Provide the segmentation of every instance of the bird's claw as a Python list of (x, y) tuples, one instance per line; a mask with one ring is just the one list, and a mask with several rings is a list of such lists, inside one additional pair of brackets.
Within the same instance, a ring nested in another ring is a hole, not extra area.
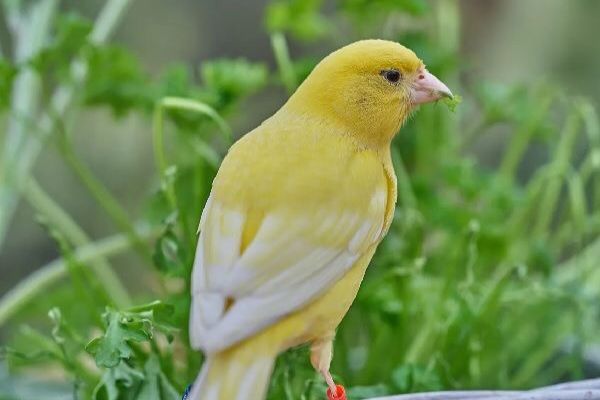
[(329, 371), (326, 371), (322, 373), (328, 386), (331, 392), (331, 393), (335, 394), (337, 391), (336, 385)]

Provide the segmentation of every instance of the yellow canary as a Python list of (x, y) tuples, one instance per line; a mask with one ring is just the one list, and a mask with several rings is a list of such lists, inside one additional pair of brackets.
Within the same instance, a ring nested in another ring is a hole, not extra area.
[(200, 231), (192, 277), (192, 302), (190, 314), (190, 334), (192, 346), (205, 352), (206, 361), (189, 395), (189, 400), (264, 400), (275, 357), (282, 351), (303, 343), (311, 342), (311, 363), (323, 376), (330, 388), (336, 387), (329, 371), (335, 331), (356, 296), (367, 266), (391, 223), (396, 203), (396, 179), (390, 157), (390, 142), (416, 105), (452, 95), (449, 89), (426, 69), (422, 61), (410, 50), (395, 42), (379, 40), (363, 40), (339, 49), (322, 60), (279, 111), (233, 145), (220, 167), (200, 221)]

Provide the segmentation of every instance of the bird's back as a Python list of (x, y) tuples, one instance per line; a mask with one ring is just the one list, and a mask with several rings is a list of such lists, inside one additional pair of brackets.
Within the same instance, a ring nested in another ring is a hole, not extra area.
[(229, 206), (264, 211), (279, 209), (300, 210), (304, 212), (313, 208), (326, 208), (356, 210), (360, 212), (368, 207), (371, 195), (379, 191), (387, 191), (387, 181), (381, 158), (373, 151), (357, 146), (347, 134), (331, 131), (337, 128), (309, 121), (296, 121), (276, 115), (238, 141), (231, 149), (225, 159), (213, 184), (213, 196)]

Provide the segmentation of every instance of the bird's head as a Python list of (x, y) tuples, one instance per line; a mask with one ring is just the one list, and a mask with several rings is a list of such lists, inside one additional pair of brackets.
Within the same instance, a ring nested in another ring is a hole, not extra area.
[(290, 99), (287, 106), (293, 108), (298, 112), (311, 114), (332, 120), (366, 144), (377, 146), (388, 144), (413, 109), (418, 105), (438, 100), (443, 97), (453, 97), (449, 88), (428, 71), (422, 61), (409, 49), (395, 42), (380, 40), (363, 40), (348, 45), (330, 54), (319, 63)]

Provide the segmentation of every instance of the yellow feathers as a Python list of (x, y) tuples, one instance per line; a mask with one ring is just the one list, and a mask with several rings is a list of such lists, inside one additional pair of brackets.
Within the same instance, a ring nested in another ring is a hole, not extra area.
[[(367, 40), (354, 43), (334, 52), (319, 63), (311, 75), (297, 90), (280, 112), (296, 115), (310, 114), (325, 119), (328, 123), (337, 125), (338, 129), (345, 130), (363, 145), (371, 147), (385, 147), (397, 131), (410, 111), (410, 90), (409, 83), (423, 65), (420, 59), (410, 50), (396, 43), (382, 40)], [(392, 84), (381, 77), (381, 73), (387, 70), (397, 70), (402, 76), (402, 81)]]
[[(396, 200), (396, 183), (389, 151), (390, 141), (415, 105), (450, 94), (449, 90), (428, 72), (413, 52), (394, 42), (371, 40), (354, 43), (331, 54), (320, 63), (292, 97), (276, 114), (236, 143), (225, 158), (213, 183), (213, 189), (203, 212), (192, 280), (192, 304), (190, 314), (190, 336), (193, 346), (206, 352), (207, 361), (192, 391), (191, 400), (260, 399), (264, 395), (275, 355), (291, 346), (307, 342), (313, 342), (311, 361), (331, 387), (334, 383), (329, 372), (332, 343), (336, 328), (352, 303), (371, 257), (390, 225)], [(235, 390), (236, 386), (244, 386), (245, 392)], [(254, 393), (251, 398), (243, 393)]]
[(307, 116), (296, 124), (280, 124), (276, 121), (268, 121), (254, 131), (249, 133), (233, 146), (223, 163), (213, 184), (213, 195), (232, 207), (251, 207), (255, 210), (266, 211), (284, 207), (304, 210), (326, 207), (337, 209), (342, 207), (361, 210), (370, 199), (356, 195), (356, 190), (372, 191), (382, 177), (381, 163), (377, 154), (359, 149), (343, 131), (335, 131), (333, 127), (325, 127), (321, 124), (316, 124)]

